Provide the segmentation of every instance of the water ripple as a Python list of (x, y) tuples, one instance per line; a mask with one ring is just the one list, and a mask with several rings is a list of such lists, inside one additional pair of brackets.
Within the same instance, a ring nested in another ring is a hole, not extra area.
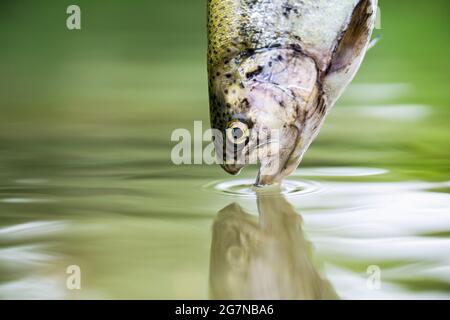
[[(235, 179), (231, 180), (222, 180), (211, 183), (204, 185), (205, 190), (210, 190), (224, 194), (245, 197), (256, 197), (256, 188), (258, 188), (254, 186), (254, 180), (250, 179)], [(320, 191), (322, 187), (319, 183), (307, 180), (284, 180), (281, 186), (281, 193), (284, 195), (290, 195), (288, 196), (309, 194)]]

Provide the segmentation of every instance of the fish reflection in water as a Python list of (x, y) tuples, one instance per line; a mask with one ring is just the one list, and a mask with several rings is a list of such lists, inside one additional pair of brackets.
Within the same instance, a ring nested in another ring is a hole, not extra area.
[(241, 206), (235, 203), (229, 205), (220, 211), (214, 223), (211, 249), (210, 272), (210, 296), (214, 299), (338, 299), (337, 295), (329, 282), (323, 278), (313, 262), (312, 244), (306, 239), (302, 229), (302, 219), (279, 191), (272, 188), (270, 191), (262, 190), (257, 191), (258, 220), (252, 215), (243, 210)]

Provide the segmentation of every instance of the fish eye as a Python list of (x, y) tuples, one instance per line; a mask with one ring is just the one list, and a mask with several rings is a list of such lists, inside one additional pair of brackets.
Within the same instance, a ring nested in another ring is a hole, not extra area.
[(234, 120), (228, 124), (228, 129), (227, 127), (226, 133), (228, 140), (236, 144), (241, 144), (248, 141), (248, 138), (250, 134), (249, 129), (247, 124), (239, 120)]
[(234, 127), (233, 129), (232, 127), (232, 135), (234, 139), (240, 139), (244, 134), (241, 128)]

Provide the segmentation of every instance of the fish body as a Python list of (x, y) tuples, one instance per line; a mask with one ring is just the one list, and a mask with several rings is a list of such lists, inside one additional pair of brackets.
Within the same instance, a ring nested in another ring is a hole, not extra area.
[(252, 214), (247, 212), (237, 203), (230, 204), (219, 212), (214, 222), (210, 258), (210, 292), (211, 298), (220, 300), (287, 299), (305, 300), (316, 299), (335, 299), (339, 298), (329, 281), (323, 277), (322, 272), (315, 263), (313, 246), (305, 236), (302, 226), (302, 220), (301, 216), (275, 187), (256, 191), (258, 214), (258, 219)]
[[(317, 134), (328, 112), (357, 71), (368, 47), (376, 16), (377, 0), (208, 0), (208, 65), (211, 127), (222, 133), (224, 138), (216, 140), (216, 153), (224, 160), (223, 169), (235, 175), (253, 158), (261, 164), (256, 184), (263, 185), (279, 182), (295, 170), (309, 146)], [(278, 146), (275, 153), (272, 145)], [(261, 143), (263, 137), (267, 142)]]

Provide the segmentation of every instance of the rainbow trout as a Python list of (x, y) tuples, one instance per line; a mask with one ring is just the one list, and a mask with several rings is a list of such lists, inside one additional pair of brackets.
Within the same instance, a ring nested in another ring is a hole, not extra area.
[(247, 164), (255, 160), (260, 164), (256, 185), (265, 185), (277, 183), (296, 169), (309, 146), (317, 135), (328, 112), (357, 72), (369, 45), (376, 18), (377, 0), (208, 0), (208, 65), (211, 127), (221, 133), (221, 137), (214, 135), (215, 149), (224, 169), (231, 174), (237, 174)]

